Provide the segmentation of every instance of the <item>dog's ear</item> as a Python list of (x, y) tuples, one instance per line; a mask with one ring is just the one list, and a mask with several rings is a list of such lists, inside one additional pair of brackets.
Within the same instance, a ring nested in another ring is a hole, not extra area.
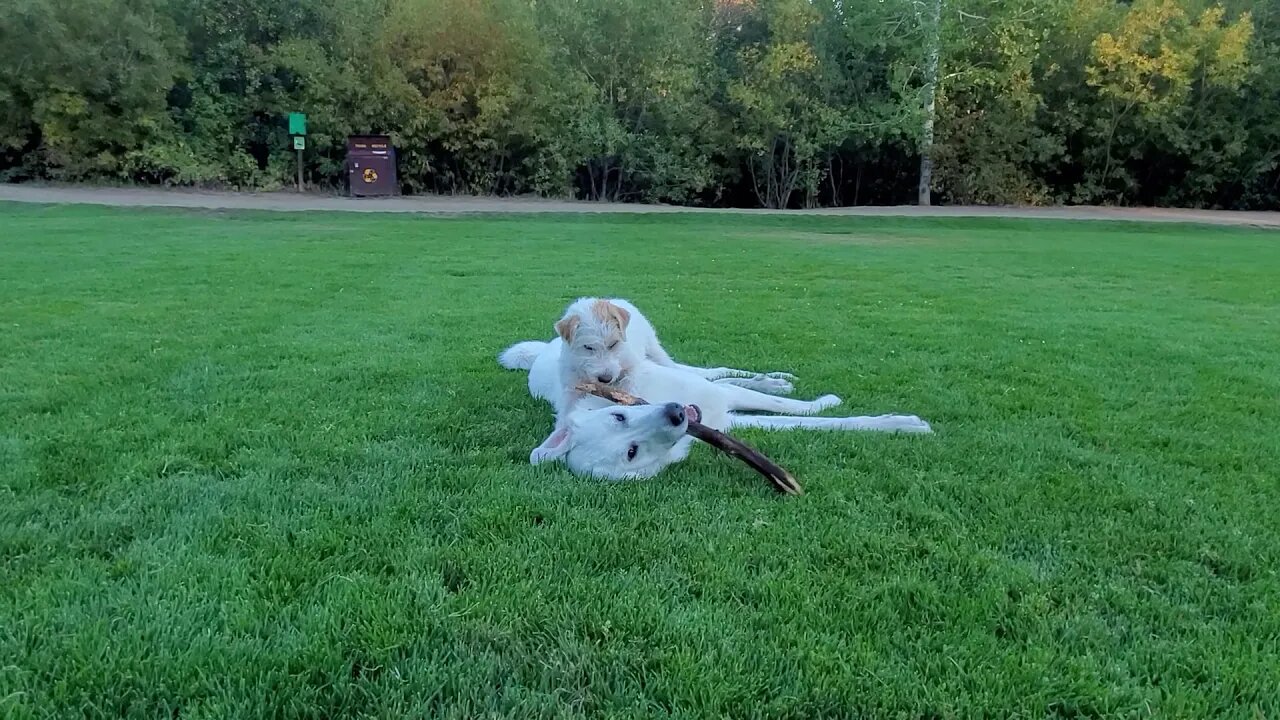
[(580, 318), (577, 314), (567, 316), (556, 322), (554, 326), (556, 331), (564, 342), (568, 343), (572, 341), (572, 337), (580, 322)]
[(623, 308), (607, 300), (600, 299), (596, 301), (592, 306), (592, 311), (597, 319), (606, 324), (614, 324), (618, 327), (619, 331), (624, 332), (630, 320), (630, 313)]
[(569, 427), (555, 429), (530, 455), (530, 463), (534, 465), (559, 459), (566, 455), (571, 445), (570, 439), (571, 431)]
[(610, 315), (612, 320), (617, 323), (620, 331), (625, 331), (630, 321), (630, 314), (626, 309), (611, 303), (609, 305), (611, 310)]

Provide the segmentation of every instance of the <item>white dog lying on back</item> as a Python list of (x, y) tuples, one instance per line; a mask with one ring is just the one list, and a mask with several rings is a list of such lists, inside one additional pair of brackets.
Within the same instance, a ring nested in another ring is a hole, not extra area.
[[(875, 417), (818, 418), (800, 417), (840, 404), (840, 398), (830, 395), (806, 402), (761, 393), (752, 387), (779, 392), (791, 391), (781, 372), (767, 376), (729, 368), (704, 369), (677, 364), (663, 351), (649, 322), (629, 303), (588, 298), (573, 304), (555, 327), (560, 336), (548, 342), (529, 341), (516, 344), (500, 354), (500, 363), (509, 369), (529, 369), (529, 392), (556, 405), (557, 421), (553, 432), (529, 456), (533, 464), (562, 458), (574, 472), (619, 479), (651, 477), (668, 465), (686, 458), (694, 439), (685, 434), (690, 419), (719, 430), (741, 427), (930, 432), (929, 425), (915, 416), (886, 415)], [(612, 384), (653, 404), (626, 408), (576, 391), (576, 384), (585, 381)], [(741, 414), (741, 410), (792, 414), (788, 416), (754, 416)], [(584, 310), (594, 318), (586, 322)]]

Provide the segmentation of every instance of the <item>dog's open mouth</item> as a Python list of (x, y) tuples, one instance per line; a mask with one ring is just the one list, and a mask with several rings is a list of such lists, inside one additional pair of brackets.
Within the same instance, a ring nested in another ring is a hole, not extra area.
[(690, 404), (684, 407), (686, 418), (688, 422), (699, 422), (701, 417), (699, 408), (695, 405)]

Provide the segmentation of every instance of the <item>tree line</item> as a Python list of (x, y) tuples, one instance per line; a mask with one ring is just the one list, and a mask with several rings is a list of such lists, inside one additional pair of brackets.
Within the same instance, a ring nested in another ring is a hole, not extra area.
[(289, 183), (295, 166), (285, 117), (293, 110), (309, 114), (306, 179), (319, 186), (342, 184), (347, 134), (388, 132), (399, 152), (400, 183), (406, 193), (524, 194), (723, 206), (805, 207), (926, 201), (957, 203), (1091, 203), (1275, 209), (1280, 204), (1280, 15), (1269, 0), (403, 0), (8, 0), (0, 19), (0, 179), (130, 182), (269, 190)]

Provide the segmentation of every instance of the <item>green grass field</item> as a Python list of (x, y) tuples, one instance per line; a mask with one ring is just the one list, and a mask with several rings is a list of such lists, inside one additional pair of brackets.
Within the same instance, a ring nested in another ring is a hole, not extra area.
[[(0, 715), (5, 718), (692, 717), (1280, 717), (1280, 233), (1161, 225), (680, 215), (458, 218), (149, 211), (0, 205)], [(563, 306), (579, 294), (620, 294), (643, 307), (678, 360), (798, 373), (798, 396), (839, 393), (845, 414), (911, 412), (934, 423), (934, 436), (743, 432), (743, 436), (795, 472), (808, 494), (783, 500), (741, 465), (700, 447), (688, 462), (647, 483), (604, 484), (526, 461), (552, 423), (548, 407), (528, 397), (525, 374), (500, 370), (493, 356), (513, 341), (547, 337)]]

